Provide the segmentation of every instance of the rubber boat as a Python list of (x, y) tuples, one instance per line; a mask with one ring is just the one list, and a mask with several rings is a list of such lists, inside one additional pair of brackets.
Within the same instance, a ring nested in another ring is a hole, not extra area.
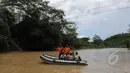
[(40, 58), (44, 63), (51, 64), (58, 64), (62, 65), (60, 64), (65, 65), (88, 65), (87, 62), (88, 61), (81, 61), (67, 60), (61, 60), (57, 58), (59, 57), (54, 57), (49, 55), (43, 54), (39, 56), (41, 57)]

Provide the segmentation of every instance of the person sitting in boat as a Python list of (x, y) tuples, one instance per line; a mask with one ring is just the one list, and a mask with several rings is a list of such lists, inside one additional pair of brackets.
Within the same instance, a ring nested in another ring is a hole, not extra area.
[(66, 55), (66, 60), (69, 60), (70, 56), (68, 52)]
[(74, 58), (73, 54), (71, 52), (70, 55), (69, 60), (73, 60)]
[(77, 54), (79, 53), (77, 51), (75, 54), (75, 60), (77, 61), (81, 61), (81, 57)]
[(59, 59), (64, 60), (64, 53), (62, 51)]
[(74, 52), (72, 52), (73, 60), (75, 60), (75, 56)]
[(62, 59), (66, 60), (66, 54), (64, 54), (64, 58)]
[(60, 58), (60, 57), (63, 53), (63, 47), (60, 45), (57, 49), (57, 50), (59, 54), (59, 60)]

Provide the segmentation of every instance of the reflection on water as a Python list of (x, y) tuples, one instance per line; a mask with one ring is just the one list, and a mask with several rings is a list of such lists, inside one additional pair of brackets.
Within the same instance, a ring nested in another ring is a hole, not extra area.
[(39, 56), (39, 55), (43, 53), (46, 54), (55, 55), (56, 57), (57, 53), (55, 52), (14, 52), (10, 53), (0, 54), (0, 73), (88, 73), (86, 72), (91, 73), (130, 73), (130, 63), (129, 65), (130, 57), (130, 52), (128, 50), (124, 49), (119, 49), (111, 48), (109, 49), (91, 50), (78, 50), (78, 51), (80, 55), (83, 60), (87, 60), (88, 62), (88, 66), (81, 66), (63, 65), (53, 65), (43, 64), (40, 59)]

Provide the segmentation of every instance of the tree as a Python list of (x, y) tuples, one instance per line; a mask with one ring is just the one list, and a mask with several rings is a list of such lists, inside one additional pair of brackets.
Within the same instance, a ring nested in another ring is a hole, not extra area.
[(10, 28), (11, 35), (10, 37), (14, 39), (18, 44), (21, 47), (25, 50), (51, 50), (57, 45), (62, 42), (66, 44), (71, 44), (69, 45), (73, 46), (75, 42), (74, 42), (77, 37), (76, 37), (77, 35), (75, 25), (73, 22), (69, 21), (68, 21), (63, 17), (65, 16), (64, 11), (57, 9), (54, 8), (48, 5), (49, 2), (48, 1), (36, 0), (3, 0), (1, 4), (1, 7), (6, 10), (7, 10), (6, 13), (10, 13), (10, 16), (7, 18), (11, 21), (7, 21)]
[(83, 37), (81, 38), (80, 39), (80, 44), (83, 46), (87, 46), (89, 43), (89, 37)]
[(103, 40), (100, 38), (101, 37), (95, 34), (93, 38), (93, 43), (98, 46), (101, 46), (103, 44)]
[(110, 37), (104, 40), (104, 44), (105, 43), (107, 47), (116, 47), (121, 48), (119, 47), (125, 48), (129, 48), (130, 44), (130, 34), (128, 33), (120, 33), (122, 34), (117, 34)]
[[(13, 20), (13, 18), (12, 14), (5, 8), (1, 7), (0, 10), (0, 18), (1, 16), (0, 21), (0, 36), (1, 38), (0, 39), (2, 40), (0, 41), (1, 43), (2, 45), (0, 47), (2, 48), (1, 51), (5, 51), (9, 50), (10, 47), (9, 44), (10, 43), (14, 45), (20, 50), (23, 50), (21, 49), (20, 49), (18, 45), (12, 40), (11, 35), (11, 30), (10, 30), (12, 26), (14, 18)], [(2, 41), (3, 39), (3, 42), (1, 42)]]

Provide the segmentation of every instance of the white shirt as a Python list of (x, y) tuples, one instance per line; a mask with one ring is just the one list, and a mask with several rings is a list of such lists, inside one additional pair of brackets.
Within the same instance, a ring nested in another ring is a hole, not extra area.
[(79, 55), (75, 55), (75, 60), (78, 60), (79, 59)]

